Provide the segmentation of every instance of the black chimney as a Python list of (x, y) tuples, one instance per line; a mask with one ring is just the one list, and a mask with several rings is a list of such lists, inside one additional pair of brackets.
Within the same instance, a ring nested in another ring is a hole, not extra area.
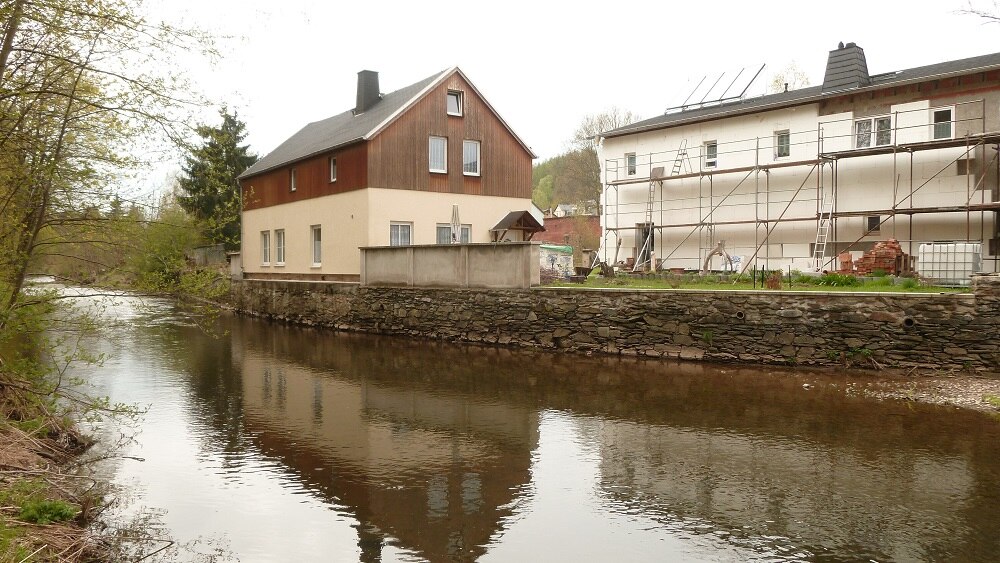
[(380, 99), (378, 73), (374, 71), (366, 70), (358, 72), (357, 94), (355, 115), (363, 113), (375, 105)]
[(823, 92), (847, 89), (867, 86), (870, 82), (864, 50), (853, 42), (846, 43), (840, 42), (836, 50), (830, 51), (822, 88)]

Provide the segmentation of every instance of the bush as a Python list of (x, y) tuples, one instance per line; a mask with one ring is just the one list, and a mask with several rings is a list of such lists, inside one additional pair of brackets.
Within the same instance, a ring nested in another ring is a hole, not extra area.
[(915, 289), (920, 285), (917, 279), (913, 278), (906, 278), (900, 283), (900, 287), (904, 289)]
[(859, 286), (863, 282), (853, 275), (849, 274), (828, 273), (820, 276), (818, 285), (838, 287), (846, 287)]
[(27, 500), (21, 508), (19, 518), (24, 521), (42, 525), (73, 519), (76, 516), (77, 510), (67, 502), (59, 500)]
[(872, 277), (878, 278), (882, 278), (888, 276), (888, 272), (882, 269), (874, 269), (871, 274)]

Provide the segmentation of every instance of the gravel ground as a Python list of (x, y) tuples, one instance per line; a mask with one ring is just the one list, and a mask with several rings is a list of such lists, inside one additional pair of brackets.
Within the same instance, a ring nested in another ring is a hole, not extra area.
[(875, 397), (891, 399), (900, 399), (932, 404), (949, 405), (987, 412), (1000, 413), (1000, 375), (991, 377), (965, 374), (943, 375), (892, 376), (857, 385), (857, 391)]

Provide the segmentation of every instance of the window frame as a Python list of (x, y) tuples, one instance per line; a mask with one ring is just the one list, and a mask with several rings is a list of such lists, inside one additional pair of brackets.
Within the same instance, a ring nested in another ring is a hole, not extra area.
[(293, 167), (289, 169), (289, 192), (297, 192), (297, 169)]
[[(946, 140), (955, 138), (955, 128), (956, 123), (954, 106), (945, 106), (943, 107), (931, 108), (930, 118), (931, 124), (931, 140)], [(948, 112), (948, 121), (937, 122), (937, 114), (944, 112)], [(948, 136), (938, 136), (939, 126), (948, 126)]]
[[(428, 153), (428, 166), (429, 172), (447, 174), (448, 160), (448, 138), (443, 136), (431, 135), (429, 136)], [(433, 145), (435, 141), (443, 141), (443, 168), (435, 168), (434, 163)]]
[[(412, 246), (413, 242), (413, 223), (404, 221), (390, 221), (389, 246), (397, 247), (404, 246)], [(406, 243), (402, 243), (402, 233), (404, 230), (405, 226), (406, 238)], [(396, 242), (393, 241), (393, 232), (395, 229), (398, 233)]]
[(318, 268), (322, 266), (322, 225), (310, 225), (310, 237), (311, 263), (311, 268)]
[[(447, 234), (446, 238), (450, 238), (451, 224), (449, 223), (437, 223), (435, 233), (435, 244), (443, 245), (444, 244), (452, 244), (451, 240), (442, 243), (441, 236), (442, 229), (447, 229)], [(471, 242), (471, 234), (472, 224), (461, 224), (459, 243), (466, 244)]]
[(328, 158), (329, 178), (329, 182), (332, 183), (336, 182), (337, 178), (337, 159), (335, 156), (331, 156)]
[[(468, 176), (481, 176), (481, 142), (477, 140), (464, 139), (463, 142), (463, 175)], [(476, 156), (475, 157), (475, 162), (476, 168), (474, 172), (467, 169), (469, 163), (466, 158), (466, 147), (475, 145)]]
[(865, 216), (865, 235), (874, 234), (879, 234), (882, 221), (882, 217), (879, 215), (875, 215), (871, 216)]
[(261, 266), (265, 267), (270, 266), (270, 230), (265, 230), (260, 232), (260, 242), (261, 240), (260, 250)]
[[(464, 115), (464, 96), (462, 91), (456, 90), (447, 90), (446, 99), (446, 111), (447, 115), (452, 116), (460, 117)], [(450, 103), (451, 99), (456, 99), (457, 111), (453, 112), (450, 107)]]
[(637, 162), (636, 153), (632, 152), (633, 153), (625, 153), (625, 164), (626, 172), (627, 176), (632, 176), (636, 175), (637, 171)]
[[(776, 160), (790, 157), (791, 142), (790, 141), (790, 129), (774, 130), (774, 159)], [(782, 137), (784, 137), (784, 142), (782, 143)]]
[(285, 266), (285, 229), (275, 229), (274, 233), (275, 235), (275, 266)]
[(716, 140), (703, 141), (704, 156), (703, 160), (705, 168), (718, 168), (718, 141)]
[[(892, 145), (893, 137), (892, 119), (891, 115), (884, 114), (882, 115), (868, 116), (854, 119), (853, 124), (854, 149), (861, 149)], [(865, 124), (869, 127), (866, 132), (859, 132), (859, 124)], [(868, 144), (862, 146), (858, 142), (864, 135)], [(880, 123), (885, 123), (886, 127), (882, 128), (878, 127)], [(880, 141), (884, 138), (884, 142)]]

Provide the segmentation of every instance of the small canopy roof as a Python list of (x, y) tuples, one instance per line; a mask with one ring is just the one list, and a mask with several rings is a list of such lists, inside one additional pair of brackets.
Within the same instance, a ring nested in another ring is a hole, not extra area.
[(507, 231), (522, 231), (522, 240), (530, 240), (533, 235), (538, 232), (545, 231), (545, 228), (533, 217), (529, 211), (513, 211), (509, 213), (494, 226), (490, 231), (494, 242), (502, 240)]

